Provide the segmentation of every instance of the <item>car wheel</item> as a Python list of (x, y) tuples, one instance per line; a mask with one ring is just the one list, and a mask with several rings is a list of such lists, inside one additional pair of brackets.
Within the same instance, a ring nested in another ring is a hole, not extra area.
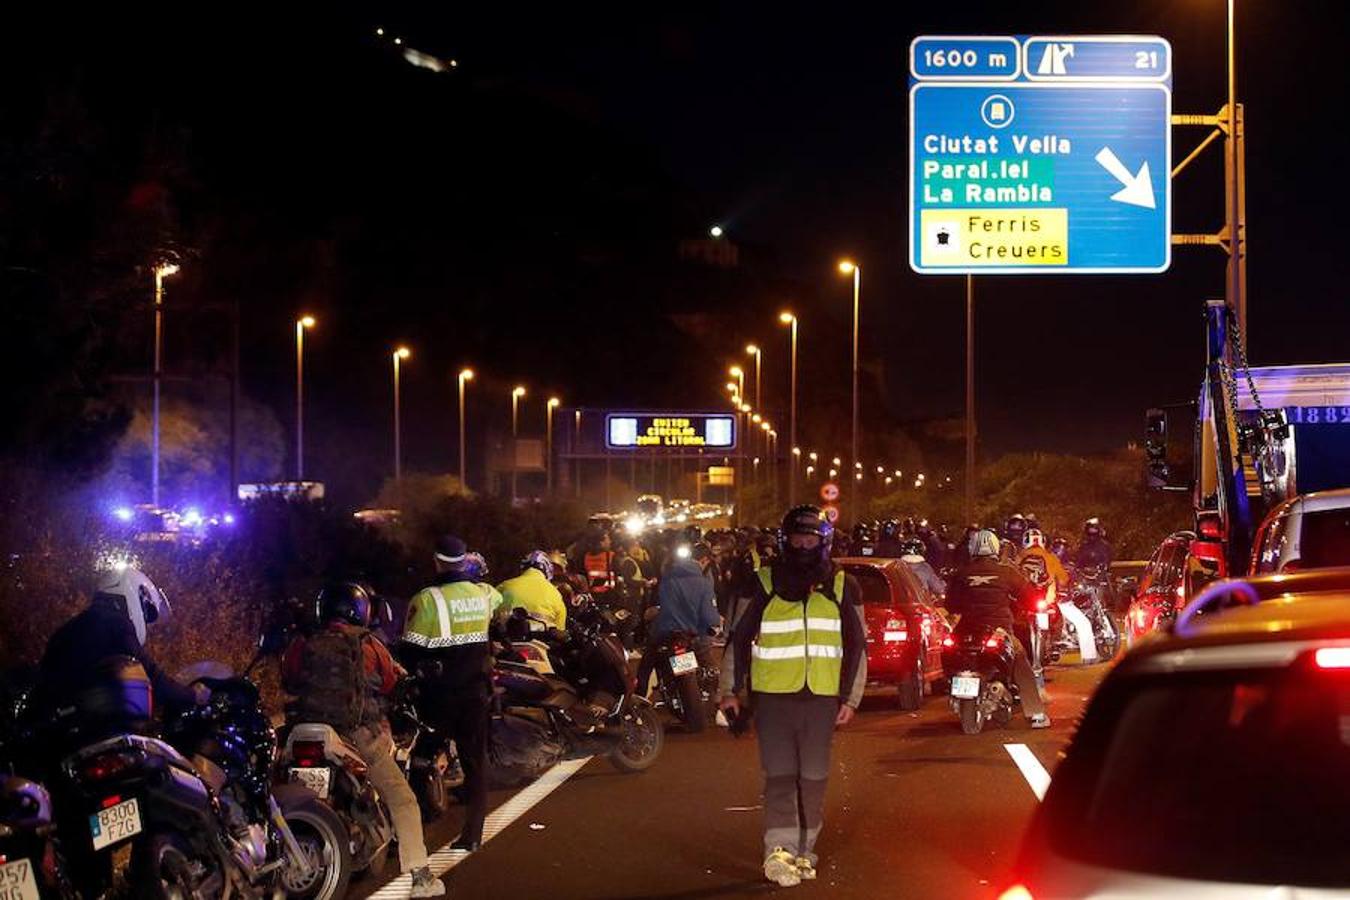
[(898, 691), (899, 709), (906, 711), (914, 711), (919, 709), (922, 705), (924, 693), (924, 675), (922, 663), (923, 656), (922, 649), (917, 657), (912, 671), (899, 683)]

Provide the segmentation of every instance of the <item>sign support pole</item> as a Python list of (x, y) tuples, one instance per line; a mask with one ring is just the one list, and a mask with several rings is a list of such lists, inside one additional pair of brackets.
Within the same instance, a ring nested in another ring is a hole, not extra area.
[(965, 499), (964, 504), (966, 523), (973, 522), (975, 517), (975, 397), (974, 378), (975, 374), (974, 357), (974, 300), (973, 275), (966, 274), (966, 371), (965, 426), (966, 448), (965, 471)]

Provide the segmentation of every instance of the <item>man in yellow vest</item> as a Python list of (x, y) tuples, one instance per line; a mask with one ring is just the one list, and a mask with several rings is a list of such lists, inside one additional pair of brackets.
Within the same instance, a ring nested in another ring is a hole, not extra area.
[(401, 661), (410, 672), (431, 672), (422, 678), (419, 711), (432, 725), (454, 740), (465, 775), (466, 819), (460, 835), (451, 847), (468, 851), (479, 849), (487, 810), (486, 774), (491, 662), (488, 627), (504, 604), (501, 594), (491, 586), (474, 580), (466, 544), (455, 536), (445, 536), (438, 540), (433, 557), (437, 574), (432, 584), (415, 595), (409, 603), (399, 650)]
[(783, 522), (782, 558), (758, 570), (754, 594), (744, 602), (727, 644), (722, 665), (721, 708), (728, 717), (740, 717), (747, 678), (753, 703), (764, 781), (764, 873), (767, 880), (786, 887), (817, 877), (814, 846), (821, 829), (834, 728), (848, 724), (861, 701), (866, 680), (866, 636), (859, 584), (833, 563), (830, 553), (834, 529), (817, 506), (800, 506), (790, 510)]
[(553, 564), (546, 553), (540, 550), (533, 550), (520, 563), (521, 573), (500, 583), (497, 589), (501, 594), (507, 609), (522, 608), (528, 613), (541, 619), (551, 628), (562, 629), (566, 628), (567, 608), (558, 589), (552, 583), (554, 572)]

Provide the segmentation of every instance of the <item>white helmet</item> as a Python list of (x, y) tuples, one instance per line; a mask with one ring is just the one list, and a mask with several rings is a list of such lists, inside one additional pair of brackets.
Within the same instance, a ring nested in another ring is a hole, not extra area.
[(1000, 550), (1000, 542), (996, 534), (991, 529), (982, 529), (971, 536), (968, 543), (969, 554), (972, 559), (982, 557), (998, 557)]
[(1023, 537), (1023, 547), (1029, 549), (1034, 546), (1044, 548), (1045, 546), (1044, 534), (1040, 529), (1034, 528), (1028, 528)]
[(143, 573), (130, 565), (98, 573), (94, 594), (96, 598), (103, 596), (120, 602), (123, 610), (134, 627), (138, 642), (144, 645), (148, 625), (168, 619), (171, 609), (167, 596)]

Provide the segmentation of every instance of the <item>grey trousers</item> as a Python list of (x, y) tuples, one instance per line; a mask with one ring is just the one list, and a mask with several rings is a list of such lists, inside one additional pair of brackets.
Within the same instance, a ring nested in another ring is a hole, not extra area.
[(823, 823), (823, 809), (830, 764), (830, 753), (840, 701), (835, 697), (829, 697), (756, 693), (754, 697), (754, 719), (764, 780), (764, 846), (766, 855), (780, 847), (815, 864), (818, 859), (813, 851)]
[(417, 800), (393, 754), (393, 743), (387, 723), (382, 723), (378, 731), (367, 727), (358, 728), (352, 737), (368, 768), (367, 776), (387, 806), (398, 841), (401, 870), (404, 874), (428, 865), (420, 811)]

